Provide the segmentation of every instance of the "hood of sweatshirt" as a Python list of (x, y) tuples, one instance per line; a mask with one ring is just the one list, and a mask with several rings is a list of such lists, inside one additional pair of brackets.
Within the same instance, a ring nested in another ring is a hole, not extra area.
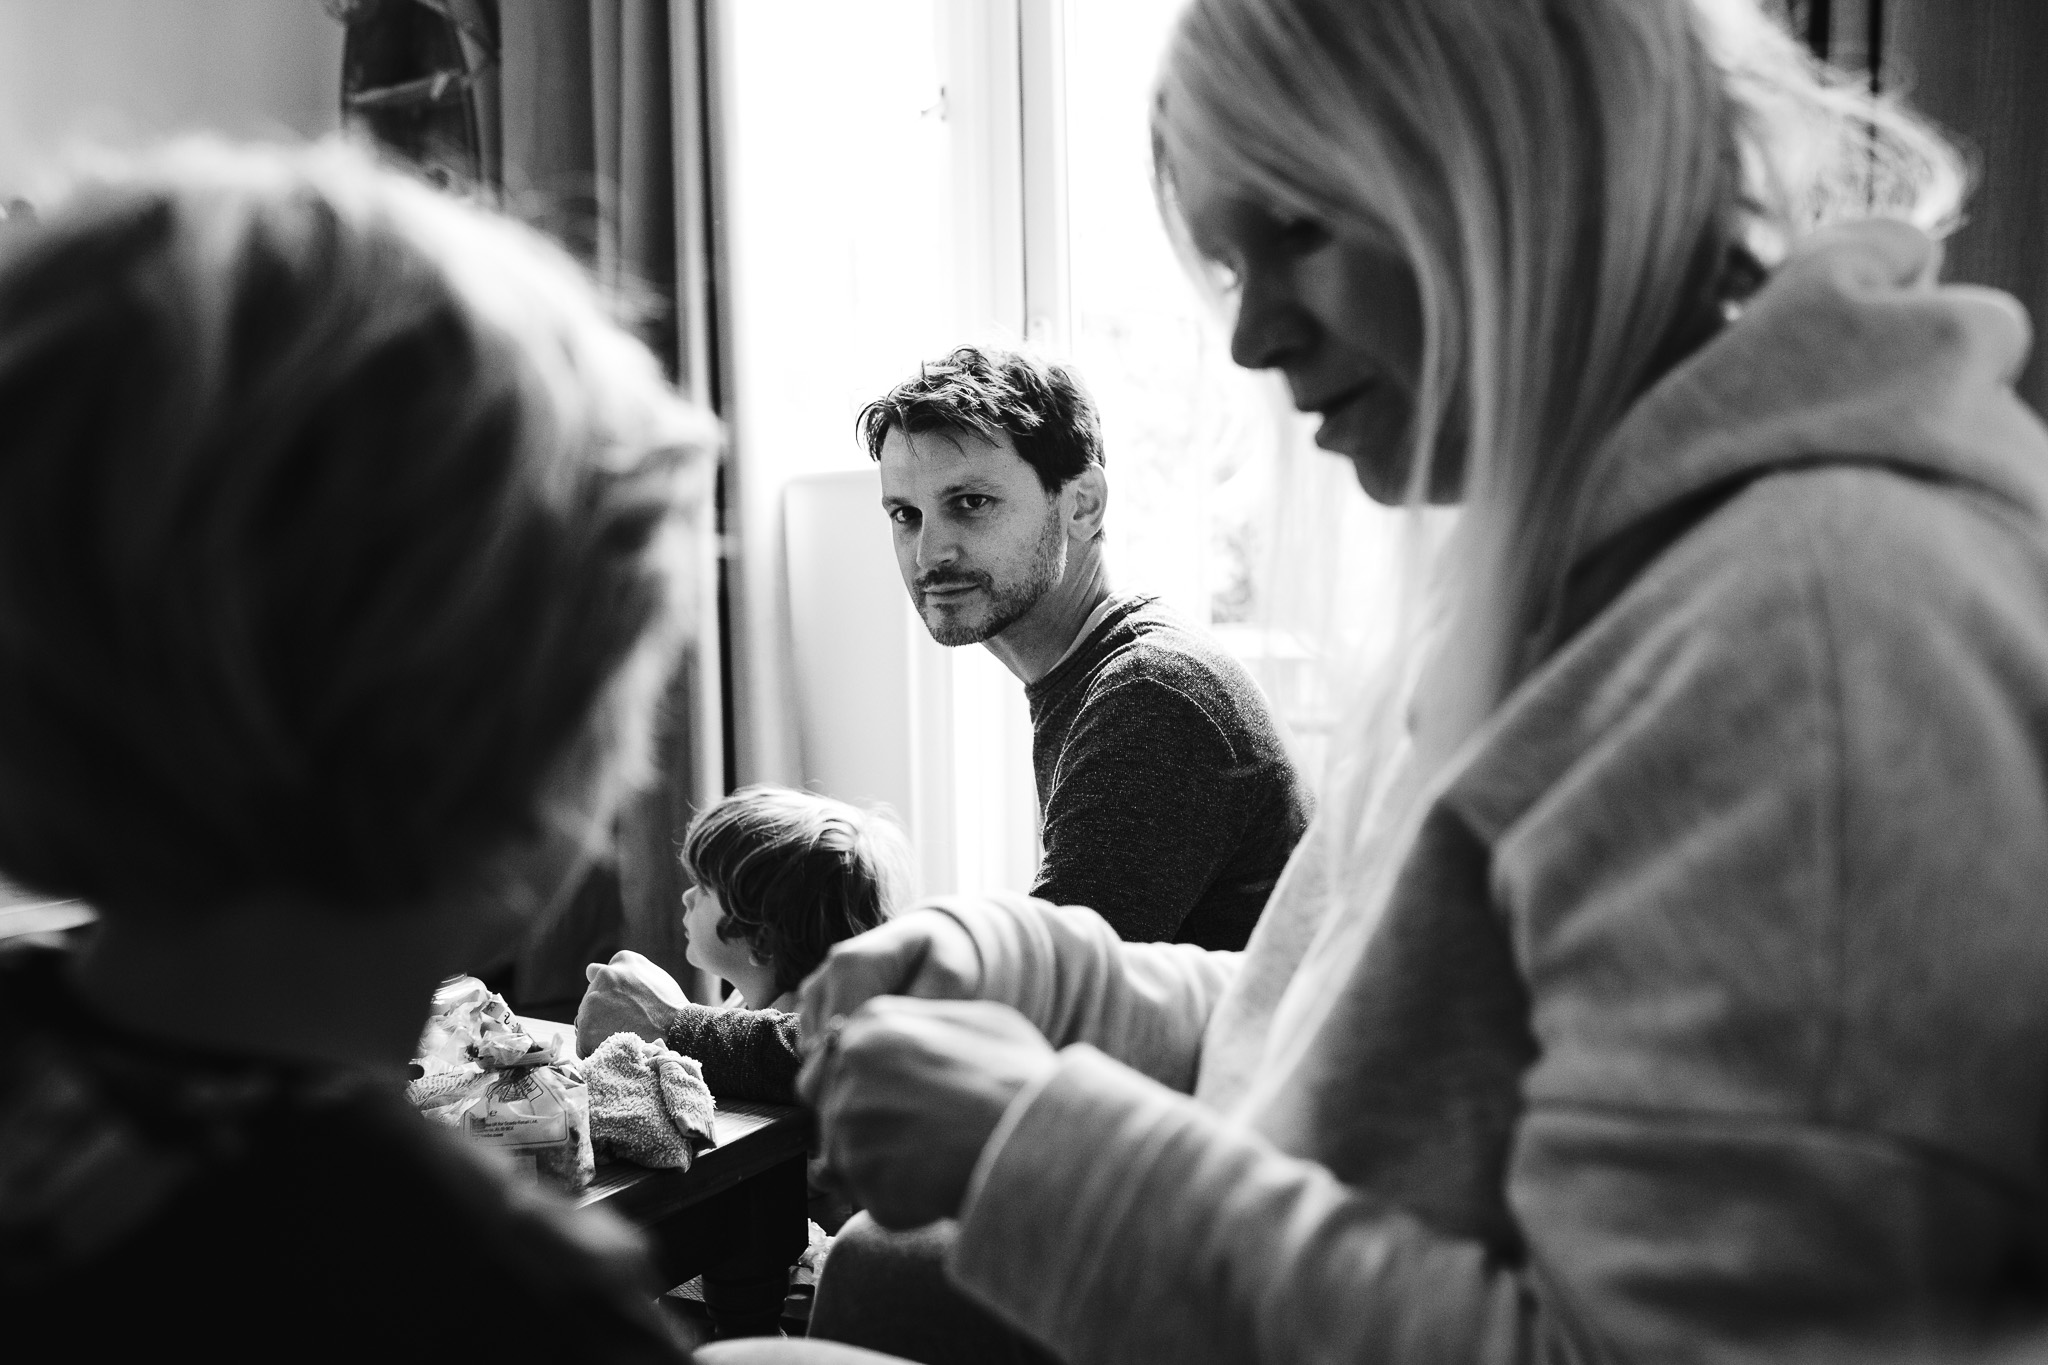
[[(2031, 345), (2027, 316), (2013, 299), (1994, 290), (1938, 284), (1939, 245), (1901, 222), (1867, 221), (1814, 234), (1720, 334), (1642, 396), (1607, 440), (1576, 544), (1582, 553), (1728, 480), (1816, 464), (1867, 463), (1988, 492), (2040, 516), (2048, 513), (2048, 431), (2010, 387)], [(1225, 1110), (1250, 1093), (1272, 1094), (1302, 1059), (1329, 1002), (1353, 972), (1375, 920), (1339, 873), (1327, 802), (1290, 864), (1249, 944), (1244, 968), (1213, 1016), (1197, 1092)]]
[(1779, 269), (1734, 322), (1636, 402), (1607, 442), (1578, 546), (1588, 549), (1660, 510), (1730, 479), (1808, 464), (1850, 461), (1888, 465), (1918, 477), (1975, 485), (2039, 514), (2048, 508), (2048, 433), (2011, 387), (2032, 342), (2027, 315), (2011, 297), (1991, 289), (1937, 284), (1942, 249), (1931, 238), (1904, 223), (1874, 219), (1818, 232)]

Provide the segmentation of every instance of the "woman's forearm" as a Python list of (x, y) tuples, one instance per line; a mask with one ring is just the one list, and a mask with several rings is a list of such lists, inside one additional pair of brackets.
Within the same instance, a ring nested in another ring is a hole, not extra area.
[(1711, 1122), (1694, 1113), (1608, 1112), (1547, 1105), (1528, 1113), (1506, 1179), (1525, 1244), (1509, 1248), (1450, 1234), (1083, 1048), (1071, 1048), (1047, 1082), (1019, 1097), (985, 1149), (971, 1180), (949, 1269), (954, 1279), (1079, 1365), (1146, 1360), (1189, 1362), (1371, 1360), (1397, 1365), (1454, 1360), (1486, 1365), (1707, 1356), (1737, 1360), (1753, 1347), (1847, 1332), (1880, 1314), (1930, 1327), (1942, 1303), (1942, 1278), (2010, 1241), (2010, 1193), (1975, 1172), (1916, 1147), (1819, 1123)]
[(981, 997), (1016, 1007), (1057, 1047), (1084, 1042), (1176, 1090), (1191, 1091), (1209, 1017), (1238, 968), (1242, 954), (1210, 951), (1184, 944), (1128, 944), (1099, 916), (1083, 908), (1060, 907), (1019, 895), (1000, 893), (976, 897), (951, 897), (934, 904), (966, 928), (982, 958)]

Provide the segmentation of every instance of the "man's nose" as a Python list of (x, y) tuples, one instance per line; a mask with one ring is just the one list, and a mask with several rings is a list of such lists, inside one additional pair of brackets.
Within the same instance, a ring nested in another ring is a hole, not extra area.
[(959, 556), (958, 536), (943, 526), (927, 521), (917, 539), (917, 566), (921, 571), (952, 564)]

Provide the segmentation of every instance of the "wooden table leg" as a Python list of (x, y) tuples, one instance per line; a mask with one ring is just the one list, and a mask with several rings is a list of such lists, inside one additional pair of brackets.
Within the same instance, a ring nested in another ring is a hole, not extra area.
[(787, 1290), (789, 1271), (808, 1245), (807, 1192), (804, 1158), (799, 1154), (648, 1228), (656, 1265), (665, 1284), (676, 1284), (702, 1274), (706, 1307), (719, 1338), (776, 1335)]
[(807, 1189), (804, 1160), (799, 1156), (742, 1185), (744, 1234), (733, 1242), (735, 1251), (704, 1271), (705, 1301), (719, 1338), (776, 1335), (788, 1287), (789, 1271), (808, 1246)]

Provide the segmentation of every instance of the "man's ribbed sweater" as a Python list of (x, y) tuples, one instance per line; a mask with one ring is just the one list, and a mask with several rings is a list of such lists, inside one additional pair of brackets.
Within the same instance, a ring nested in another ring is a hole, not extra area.
[(1242, 948), (1309, 817), (1310, 798), (1286, 752), (1262, 695), (1244, 668), (1211, 639), (1148, 596), (1120, 597), (1074, 652), (1025, 690), (1033, 726), (1033, 763), (1043, 823), (1044, 859), (1032, 894), (1054, 902), (1096, 909), (1127, 941), (1177, 941), (1230, 950)]

